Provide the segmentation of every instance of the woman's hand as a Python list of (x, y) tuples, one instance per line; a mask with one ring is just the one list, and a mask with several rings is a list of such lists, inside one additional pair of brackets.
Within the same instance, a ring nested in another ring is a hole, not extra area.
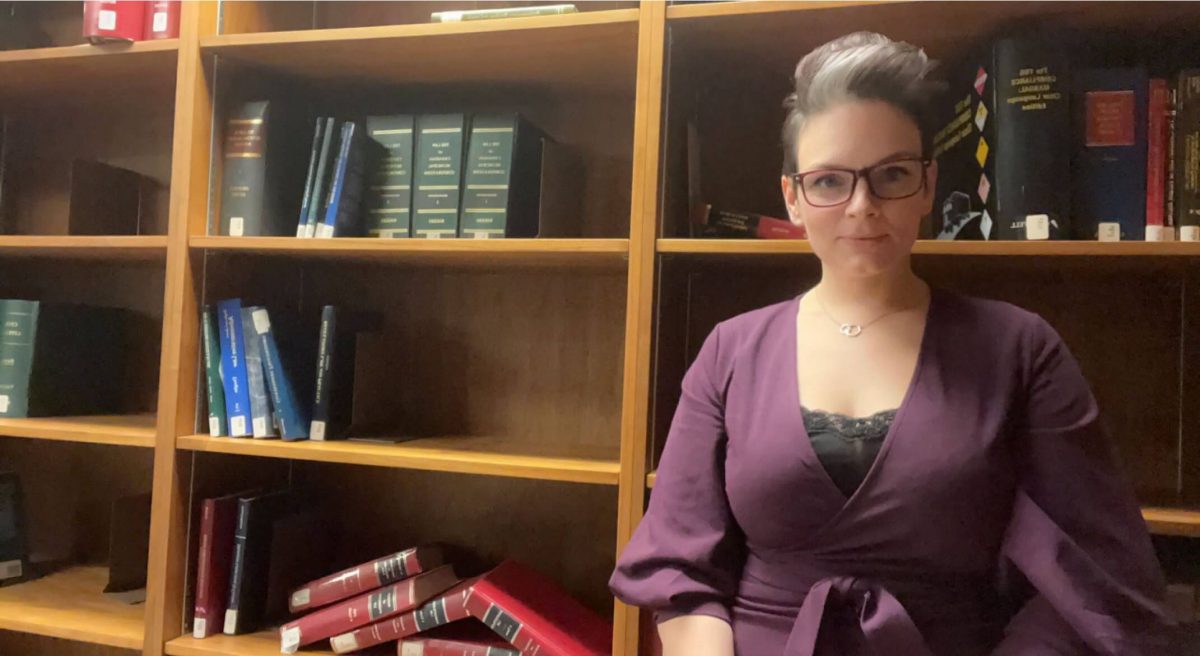
[(734, 656), (733, 637), (731, 626), (722, 619), (705, 615), (684, 615), (662, 622), (657, 626), (663, 649), (663, 656)]

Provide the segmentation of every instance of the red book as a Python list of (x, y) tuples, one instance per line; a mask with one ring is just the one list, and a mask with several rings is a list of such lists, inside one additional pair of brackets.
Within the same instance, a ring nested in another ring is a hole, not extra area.
[(145, 11), (144, 38), (150, 40), (179, 38), (180, 0), (149, 0)]
[(93, 44), (112, 42), (131, 42), (141, 40), (144, 34), (144, 27), (146, 3), (142, 0), (85, 0), (83, 4), (83, 35)]
[(1146, 240), (1151, 241), (1162, 241), (1165, 222), (1165, 196), (1167, 140), (1168, 132), (1167, 120), (1169, 92), (1166, 79), (1154, 78), (1149, 81), (1147, 177), (1146, 198)]
[(287, 654), (294, 653), (301, 647), (417, 608), (455, 585), (459, 582), (451, 566), (447, 565), (409, 579), (313, 612), (281, 627), (281, 652)]
[(226, 603), (238, 507), (238, 494), (203, 500), (201, 507), (197, 572), (196, 577), (193, 637), (198, 639), (222, 632)]
[(691, 220), (694, 225), (693, 235), (701, 237), (733, 238), (782, 239), (807, 239), (807, 232), (804, 226), (795, 224), (790, 221), (750, 212), (741, 212), (717, 209), (710, 205), (701, 203), (693, 207)]
[(606, 656), (611, 653), (613, 632), (611, 624), (570, 596), (550, 579), (530, 568), (510, 560), (483, 576), (473, 586), (467, 601), (467, 611), (525, 654), (536, 654), (540, 656)]
[(332, 637), (330, 641), (333, 652), (340, 654), (352, 652), (413, 635), (460, 620), (467, 619), (469, 615), (466, 610), (466, 601), (474, 580), (468, 580), (462, 582), (438, 598), (415, 610), (350, 632)]
[(474, 619), (469, 621), (447, 626), (422, 636), (400, 640), (397, 645), (397, 656), (519, 656), (520, 652)]
[(308, 583), (292, 592), (289, 598), (289, 609), (293, 614), (327, 605), (422, 573), (444, 564), (444, 555), (438, 547), (426, 546), (406, 550), (377, 559)]

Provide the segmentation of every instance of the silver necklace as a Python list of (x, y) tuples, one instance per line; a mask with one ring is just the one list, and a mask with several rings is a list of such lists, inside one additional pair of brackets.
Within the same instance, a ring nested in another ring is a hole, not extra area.
[(820, 297), (816, 295), (816, 300), (823, 312), (833, 323), (839, 327), (839, 332), (844, 336), (850, 338), (854, 338), (859, 336), (865, 328), (885, 317), (909, 308), (899, 308), (885, 313), (864, 324), (856, 324), (841, 322), (834, 318), (828, 311)]

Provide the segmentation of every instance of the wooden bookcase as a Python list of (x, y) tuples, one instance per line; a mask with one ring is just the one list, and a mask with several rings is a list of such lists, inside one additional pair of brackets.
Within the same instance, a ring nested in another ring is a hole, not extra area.
[[(791, 67), (811, 47), (842, 33), (869, 28), (917, 43), (946, 60), (1001, 23), (1042, 17), (1096, 30), (1117, 26), (1145, 35), (1200, 22), (1200, 7), (1183, 3), (1024, 3), (731, 2), (727, 3), (596, 2), (575, 15), (430, 25), (428, 12), (473, 7), (475, 3), (184, 2), (180, 39), (113, 47), (80, 46), (77, 2), (36, 9), (50, 47), (0, 53), (0, 103), (23, 148), (38, 148), (38, 165), (14, 157), (22, 186), (8, 192), (24, 208), (0, 242), (0, 295), (103, 302), (137, 310), (162, 327), (143, 336), (127, 388), (129, 411), (124, 415), (0, 421), (0, 464), (27, 473), (35, 542), (64, 550), (79, 564), (49, 578), (0, 590), (0, 653), (211, 656), (278, 654), (278, 640), (268, 633), (194, 641), (188, 635), (194, 503), (206, 493), (287, 481), (304, 484), (341, 511), (341, 552), (366, 556), (430, 539), (463, 544), (487, 560), (511, 555), (537, 566), (614, 623), (614, 654), (634, 656), (643, 632), (638, 611), (614, 602), (605, 585), (617, 554), (641, 519), (682, 376), (703, 337), (721, 318), (792, 295), (820, 269), (807, 243), (687, 239), (686, 129), (696, 119), (704, 149), (702, 188), (714, 204), (778, 215), (778, 130)], [(583, 155), (576, 238), (484, 242), (220, 237), (211, 228), (220, 197), (209, 188), (221, 145), (212, 130), (232, 102), (266, 91), (328, 111), (520, 111)], [(1016, 302), (1048, 316), (1078, 355), (1109, 418), (1154, 533), (1200, 537), (1199, 381), (1192, 365), (1200, 345), (1200, 243), (966, 243), (920, 242), (915, 266), (935, 284)], [(229, 296), (305, 313), (333, 301), (383, 314), (385, 329), (367, 347), (356, 399), (377, 422), (419, 439), (397, 444), (279, 442), (208, 437), (200, 421), (198, 307)], [(138, 236), (79, 236), (64, 233), (63, 184), (49, 173), (77, 156), (130, 167), (161, 182), (164, 221)], [(102, 596), (108, 503), (118, 495), (153, 489), (147, 604), (127, 607)]]

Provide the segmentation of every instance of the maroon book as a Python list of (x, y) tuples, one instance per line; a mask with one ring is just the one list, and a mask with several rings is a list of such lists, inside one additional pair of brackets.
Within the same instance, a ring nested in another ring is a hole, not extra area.
[(474, 580), (464, 581), (432, 601), (413, 611), (401, 614), (387, 620), (357, 629), (351, 632), (332, 637), (330, 641), (333, 651), (338, 654), (349, 653), (420, 633), (470, 617), (466, 609), (466, 601)]
[(445, 565), (429, 572), (313, 612), (299, 619), (284, 625), (280, 628), (282, 653), (294, 653), (301, 647), (415, 609), (459, 583), (451, 566)]
[(292, 592), (289, 598), (289, 610), (294, 613), (317, 608), (382, 587), (433, 569), (444, 564), (444, 555), (438, 547), (424, 546), (401, 551), (342, 571), (305, 584)]
[(200, 639), (222, 632), (227, 596), (238, 507), (240, 493), (203, 500), (201, 504), (198, 556), (196, 579), (193, 637)]
[(400, 640), (397, 645), (397, 656), (519, 656), (521, 652), (474, 619), (457, 623), (418, 636)]
[(613, 632), (611, 624), (570, 596), (549, 578), (518, 562), (509, 560), (480, 578), (473, 586), (467, 601), (467, 611), (525, 654), (537, 654), (541, 656), (598, 656), (611, 654)]
[(110, 42), (131, 42), (143, 39), (146, 4), (143, 0), (85, 0), (83, 4), (83, 36), (90, 42), (94, 44)]
[(145, 12), (145, 20), (143, 34), (143, 38), (147, 40), (178, 38), (181, 6), (179, 0), (149, 0)]

